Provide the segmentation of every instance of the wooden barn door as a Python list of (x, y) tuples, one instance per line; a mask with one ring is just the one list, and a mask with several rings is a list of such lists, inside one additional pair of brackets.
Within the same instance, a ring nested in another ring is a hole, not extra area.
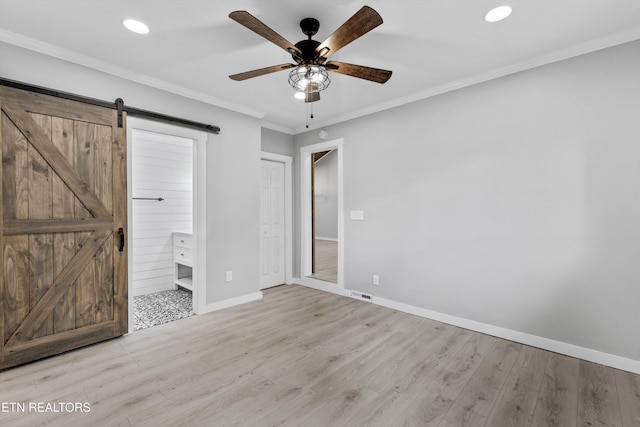
[(3, 258), (0, 273), (0, 369), (20, 364), (118, 336), (127, 332), (127, 254), (124, 239), (127, 228), (126, 187), (126, 136), (124, 127), (117, 128), (117, 111), (110, 109), (0, 86), (0, 123), (2, 216), (0, 243)]

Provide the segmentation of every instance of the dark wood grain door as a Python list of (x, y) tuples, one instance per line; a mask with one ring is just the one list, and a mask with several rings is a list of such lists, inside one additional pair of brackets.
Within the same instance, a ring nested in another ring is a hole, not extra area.
[(126, 182), (126, 136), (124, 127), (117, 128), (117, 114), (114, 110), (0, 86), (0, 122), (2, 217), (0, 244), (3, 260), (0, 272), (0, 369), (10, 367), (121, 335), (127, 332), (127, 257), (126, 244), (120, 245), (127, 233)]

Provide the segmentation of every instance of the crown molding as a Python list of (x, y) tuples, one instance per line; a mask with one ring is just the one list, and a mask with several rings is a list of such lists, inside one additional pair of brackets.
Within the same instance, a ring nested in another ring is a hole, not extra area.
[(79, 65), (151, 87), (211, 105), (260, 119), (265, 116), (264, 112), (238, 104), (229, 102), (177, 85), (120, 67), (40, 41), (0, 28), (0, 41), (55, 58)]
[(276, 131), (290, 135), (295, 135), (294, 129), (286, 127), (266, 121), (261, 121), (261, 127)]
[[(260, 122), (263, 127), (289, 134), (295, 135), (344, 122), (452, 91), (571, 58), (640, 39), (640, 28), (634, 28), (565, 49), (490, 71), (486, 73), (478, 74), (437, 86), (402, 97), (354, 111), (323, 122), (316, 122), (308, 127), (290, 128), (265, 121)], [(0, 28), (0, 41), (69, 62), (96, 70), (194, 100), (260, 119), (266, 116), (265, 112), (203, 94), (196, 91), (120, 67), (46, 43)]]
[(324, 122), (317, 122), (308, 128), (304, 127), (299, 127), (294, 130), (294, 134), (298, 134), (351, 120), (428, 98), (445, 93), (513, 74), (550, 64), (626, 43), (640, 40), (640, 27), (630, 30), (621, 32), (545, 55), (493, 70), (486, 73), (478, 74), (414, 93), (408, 96), (396, 98), (392, 100), (352, 112)]

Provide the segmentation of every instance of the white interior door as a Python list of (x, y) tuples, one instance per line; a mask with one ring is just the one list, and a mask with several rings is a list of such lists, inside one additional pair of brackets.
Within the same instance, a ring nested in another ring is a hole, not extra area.
[(285, 256), (284, 233), (285, 211), (284, 207), (285, 193), (284, 183), (285, 179), (285, 167), (284, 163), (262, 160), (261, 171), (261, 289), (277, 286), (285, 283)]

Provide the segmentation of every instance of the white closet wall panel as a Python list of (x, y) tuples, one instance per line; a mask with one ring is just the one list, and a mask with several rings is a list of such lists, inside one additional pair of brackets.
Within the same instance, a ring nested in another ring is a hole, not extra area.
[[(172, 233), (175, 231), (192, 233), (193, 203), (193, 141), (189, 139), (134, 130), (132, 144), (132, 247), (133, 295), (140, 295), (173, 289), (172, 252)], [(141, 200), (138, 198), (163, 198), (163, 201), (151, 200)]]

